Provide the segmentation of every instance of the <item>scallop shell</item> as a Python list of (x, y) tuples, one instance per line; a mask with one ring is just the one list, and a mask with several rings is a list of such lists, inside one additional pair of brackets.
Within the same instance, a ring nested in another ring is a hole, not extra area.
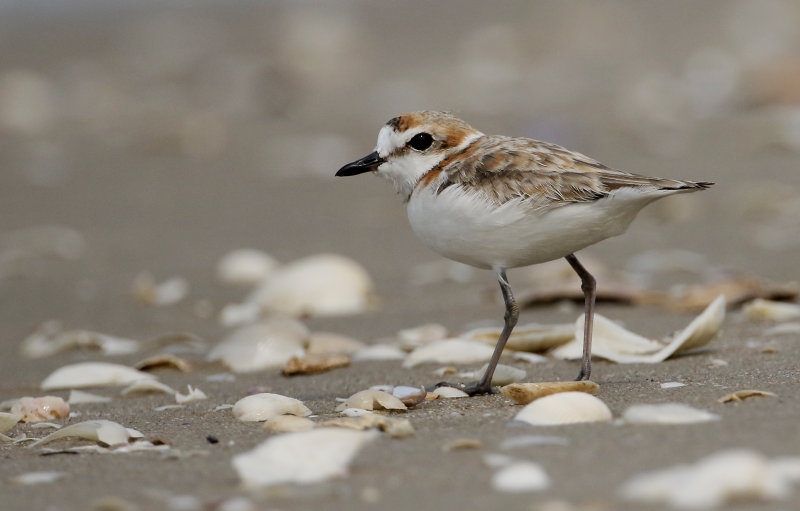
[(296, 399), (272, 393), (261, 393), (245, 397), (236, 402), (232, 410), (234, 417), (241, 421), (264, 421), (285, 414), (301, 416), (305, 417), (311, 415), (311, 410), (305, 406), (302, 402)]
[(555, 425), (590, 422), (609, 422), (612, 417), (611, 411), (601, 400), (589, 394), (582, 392), (563, 392), (540, 398), (527, 405), (516, 415), (515, 420), (534, 425)]
[(353, 260), (340, 255), (330, 254), (319, 254), (298, 260), (277, 269), (268, 281), (253, 292), (246, 301), (256, 303), (265, 311), (300, 316), (330, 316), (362, 313), (368, 309), (373, 287), (371, 279), (363, 267)]
[(293, 319), (284, 317), (275, 317), (257, 323), (239, 328), (232, 333), (209, 352), (206, 360), (213, 361), (220, 360), (233, 371), (239, 373), (256, 371), (271, 368), (279, 368), (284, 366), (292, 357), (304, 355), (303, 341), (308, 337), (308, 331), (303, 324)]
[(648, 404), (632, 405), (623, 413), (623, 420), (628, 423), (649, 424), (681, 424), (700, 423), (720, 420), (719, 416), (708, 411), (697, 409), (687, 405), (679, 403), (664, 403), (662, 404)]
[[(574, 324), (565, 324), (543, 325), (532, 323), (517, 326), (510, 335), (506, 345), (506, 349), (527, 352), (543, 352), (570, 342), (574, 336)], [(476, 341), (495, 346), (502, 331), (502, 327), (487, 327), (470, 330), (458, 336), (462, 339)]]
[(418, 348), (406, 357), (403, 363), (403, 367), (410, 368), (425, 363), (454, 364), (466, 364), (489, 361), (493, 352), (493, 348), (480, 342), (460, 339), (445, 339)]
[(356, 408), (366, 410), (407, 410), (406, 406), (401, 400), (394, 396), (379, 390), (370, 389), (358, 392), (349, 397), (345, 402), (336, 407), (336, 411), (341, 411), (348, 408)]
[(60, 397), (52, 396), (45, 396), (43, 397), (25, 397), (21, 398), (14, 403), (11, 408), (11, 413), (19, 417), (20, 422), (36, 422), (47, 421), (52, 419), (65, 418), (69, 416), (70, 408), (68, 404)]
[(127, 443), (132, 439), (142, 438), (144, 436), (140, 432), (123, 426), (115, 422), (107, 420), (92, 420), (69, 425), (33, 443), (30, 447), (34, 447), (48, 443), (58, 439), (70, 437), (77, 437), (98, 442), (107, 445), (113, 445)]
[(347, 475), (348, 468), (352, 460), (365, 445), (378, 437), (379, 433), (373, 430), (362, 431), (339, 428), (318, 428), (310, 431), (287, 433), (272, 437), (252, 450), (233, 457), (232, 464), (245, 487), (270, 486), (284, 484), (312, 484)]
[(156, 379), (153, 375), (118, 364), (99, 362), (84, 362), (61, 367), (49, 375), (40, 386), (42, 390), (104, 386), (118, 386), (127, 385), (138, 380)]
[(254, 286), (266, 280), (275, 270), (278, 266), (278, 261), (265, 252), (254, 249), (237, 249), (224, 255), (217, 264), (216, 271), (217, 279), (224, 284), (247, 286)]
[(599, 387), (596, 383), (589, 381), (567, 381), (563, 382), (518, 383), (503, 386), (500, 391), (505, 396), (520, 404), (526, 405), (537, 399), (545, 396), (563, 392), (581, 392), (593, 394), (597, 391)]
[(760, 320), (783, 321), (800, 318), (800, 305), (796, 304), (762, 299), (759, 298), (745, 304), (742, 308), (742, 314), (747, 318), (753, 320)]

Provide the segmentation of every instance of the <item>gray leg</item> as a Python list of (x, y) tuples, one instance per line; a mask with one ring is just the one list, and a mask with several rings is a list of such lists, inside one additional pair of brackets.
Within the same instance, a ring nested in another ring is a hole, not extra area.
[(591, 349), (594, 308), (596, 296), (596, 280), (583, 266), (572, 253), (564, 257), (581, 279), (582, 283), (581, 288), (585, 297), (585, 315), (584, 336), (583, 355), (581, 368), (578, 376), (575, 380), (588, 380), (591, 373)]
[(492, 388), (491, 384), (492, 378), (504, 348), (511, 333), (517, 322), (519, 314), (519, 309), (515, 301), (504, 269), (497, 270), (497, 275), (506, 308), (504, 319), (505, 319), (504, 327), (497, 342), (495, 349), (484, 374), (480, 381), (459, 385), (453, 385), (446, 383), (437, 384), (437, 386), (452, 386), (460, 388), (470, 395), (487, 394), (492, 393)]

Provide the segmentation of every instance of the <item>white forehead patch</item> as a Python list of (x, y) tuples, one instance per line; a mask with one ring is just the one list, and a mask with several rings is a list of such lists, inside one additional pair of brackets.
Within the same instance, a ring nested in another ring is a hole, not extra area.
[(420, 128), (405, 131), (401, 133), (397, 133), (392, 126), (387, 125), (380, 129), (377, 142), (376, 149), (380, 157), (385, 157), (393, 152), (397, 149), (404, 147), (408, 140), (415, 134), (421, 130)]

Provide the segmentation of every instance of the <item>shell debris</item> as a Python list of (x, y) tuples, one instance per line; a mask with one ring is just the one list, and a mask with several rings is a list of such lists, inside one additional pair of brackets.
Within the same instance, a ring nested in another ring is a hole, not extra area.
[(328, 355), (351, 355), (365, 348), (367, 345), (360, 341), (344, 335), (327, 332), (312, 332), (308, 338), (308, 345), (306, 349), (308, 355), (317, 355), (321, 356)]
[(302, 401), (282, 395), (270, 393), (260, 393), (242, 398), (233, 405), (232, 412), (234, 416), (241, 421), (263, 421), (271, 419), (277, 416), (286, 414), (306, 417), (312, 414), (311, 410), (304, 405)]
[(482, 449), (484, 446), (480, 440), (472, 438), (458, 438), (448, 442), (442, 446), (442, 451), (447, 452), (458, 450), (473, 450)]
[(294, 319), (286, 317), (274, 317), (247, 326), (241, 327), (233, 332), (210, 351), (206, 358), (210, 361), (220, 361), (230, 369), (237, 373), (251, 372), (266, 369), (283, 367), (293, 357), (302, 357), (305, 353), (303, 345), (308, 336), (308, 330), (303, 324)]
[(493, 476), (491, 482), (493, 488), (497, 491), (513, 493), (518, 493), (535, 492), (545, 490), (551, 486), (551, 481), (545, 470), (537, 463), (530, 461), (515, 461), (510, 464), (500, 468)]
[(283, 369), (281, 374), (288, 376), (326, 372), (338, 368), (350, 366), (350, 360), (348, 356), (344, 355), (307, 355), (302, 357), (292, 357)]
[(758, 298), (745, 304), (742, 308), (742, 313), (747, 319), (754, 320), (785, 321), (800, 318), (800, 305), (792, 303), (782, 302)]
[(83, 391), (77, 390), (71, 390), (67, 402), (71, 405), (93, 403), (107, 403), (113, 400), (109, 397), (98, 395)]
[(6, 433), (12, 429), (20, 420), (20, 418), (17, 414), (4, 412), (0, 412), (0, 434)]
[(126, 395), (134, 393), (157, 393), (174, 394), (177, 392), (167, 385), (156, 380), (137, 380), (122, 390), (120, 395)]
[(164, 353), (145, 358), (132, 366), (141, 371), (148, 371), (159, 368), (163, 368), (165, 367), (175, 369), (181, 372), (189, 372), (192, 368), (190, 363), (184, 359), (172, 354)]
[(660, 404), (646, 404), (632, 405), (624, 412), (622, 417), (625, 422), (633, 424), (686, 424), (710, 422), (719, 420), (721, 416), (704, 410), (697, 409), (681, 403), (662, 403)]
[(226, 253), (218, 262), (216, 268), (217, 279), (224, 284), (242, 286), (254, 286), (268, 279), (279, 265), (277, 260), (265, 252), (255, 249), (239, 249)]
[(407, 406), (398, 398), (386, 392), (373, 389), (368, 389), (356, 393), (351, 396), (343, 403), (336, 407), (335, 411), (342, 411), (348, 408), (354, 408), (366, 410), (389, 410), (402, 411), (407, 410)]
[(367, 346), (353, 354), (351, 358), (353, 362), (360, 361), (393, 360), (402, 360), (406, 358), (406, 353), (398, 347), (387, 344), (381, 343)]
[(719, 399), (718, 400), (719, 403), (741, 402), (742, 401), (754, 397), (777, 397), (776, 393), (758, 390), (741, 390), (727, 394)]
[(143, 438), (142, 434), (136, 430), (124, 427), (118, 423), (107, 420), (91, 420), (69, 425), (33, 443), (30, 447), (36, 447), (62, 438), (75, 437), (95, 441), (101, 444), (108, 446), (120, 444), (126, 444), (133, 440)]
[(412, 328), (404, 329), (397, 332), (397, 346), (406, 351), (411, 351), (417, 348), (446, 338), (448, 332), (446, 327), (440, 324), (432, 323)]
[(64, 401), (63, 398), (55, 396), (44, 396), (42, 397), (23, 397), (15, 401), (11, 407), (10, 412), (18, 417), (20, 422), (30, 423), (65, 418), (69, 416), (70, 410), (69, 404)]
[(406, 357), (402, 367), (411, 368), (424, 363), (453, 364), (468, 364), (488, 361), (491, 357), (493, 350), (491, 346), (475, 341), (454, 338), (434, 342), (416, 349)]
[(470, 397), (467, 393), (457, 388), (448, 386), (442, 386), (435, 389), (430, 393), (438, 398), (448, 399), (457, 398)]
[(310, 431), (286, 433), (272, 437), (252, 450), (234, 456), (231, 463), (245, 487), (261, 487), (285, 484), (312, 484), (346, 476), (351, 462), (361, 449), (380, 435), (377, 431), (371, 430), (362, 431), (342, 428), (318, 428)]
[(384, 415), (372, 413), (366, 414), (354, 417), (344, 417), (333, 419), (319, 423), (319, 427), (342, 427), (361, 430), (366, 429), (376, 428), (387, 433), (394, 438), (405, 438), (414, 434), (414, 430), (409, 420), (405, 418), (392, 417)]
[(175, 399), (178, 404), (182, 404), (195, 401), (207, 399), (207, 395), (203, 391), (198, 388), (195, 388), (190, 385), (187, 385), (187, 394), (183, 394), (179, 392), (175, 392)]
[(23, 340), (20, 346), (20, 351), (23, 356), (30, 358), (40, 358), (49, 356), (72, 349), (93, 349), (101, 351), (105, 355), (113, 356), (131, 354), (139, 351), (141, 345), (138, 341), (96, 332), (81, 330), (63, 330), (61, 324), (56, 321), (47, 321), (41, 325), (31, 334)]
[[(562, 324), (544, 325), (532, 323), (518, 326), (512, 331), (506, 345), (506, 349), (525, 352), (543, 352), (565, 344), (573, 340), (574, 332), (574, 324)], [(465, 340), (476, 341), (495, 346), (502, 331), (502, 327), (485, 327), (475, 329), (462, 333), (458, 337)]]
[(183, 300), (188, 294), (190, 289), (190, 285), (188, 281), (181, 277), (172, 277), (160, 283), (158, 283), (153, 275), (148, 272), (141, 272), (135, 277), (132, 289), (132, 293), (135, 299), (143, 304), (152, 306), (163, 307), (174, 305)]
[(153, 375), (123, 365), (103, 362), (82, 362), (61, 367), (52, 373), (41, 383), (40, 388), (45, 390), (105, 386), (121, 386), (130, 384), (138, 380), (145, 380), (156, 379)]
[[(525, 370), (502, 364), (498, 364), (492, 377), (491, 384), (497, 386), (507, 385), (518, 382), (524, 379), (526, 375)], [(470, 372), (463, 372), (458, 375), (463, 378), (468, 378), (476, 380), (481, 380), (488, 367), (488, 363), (483, 365), (480, 369)]]
[(571, 391), (554, 394), (539, 398), (527, 405), (515, 416), (514, 420), (538, 426), (557, 425), (590, 422), (609, 422), (612, 418), (611, 412), (605, 403), (596, 397), (588, 393)]
[(563, 392), (582, 392), (593, 394), (600, 388), (596, 383), (589, 381), (566, 381), (564, 382), (517, 383), (510, 384), (501, 388), (500, 393), (519, 404), (526, 405), (537, 399), (545, 396)]
[(273, 432), (288, 432), (307, 431), (313, 429), (316, 425), (313, 421), (305, 417), (293, 415), (278, 415), (267, 419), (264, 423), (264, 429)]

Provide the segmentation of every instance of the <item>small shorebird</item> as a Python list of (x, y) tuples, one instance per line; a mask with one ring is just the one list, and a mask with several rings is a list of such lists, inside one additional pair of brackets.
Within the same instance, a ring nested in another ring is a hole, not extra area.
[(576, 251), (610, 237), (622, 234), (644, 206), (665, 196), (708, 188), (714, 183), (685, 181), (648, 177), (614, 170), (591, 158), (554, 144), (526, 138), (486, 135), (451, 114), (437, 111), (418, 111), (392, 118), (380, 131), (374, 152), (339, 169), (335, 176), (351, 176), (371, 171), (390, 180), (404, 200), (412, 229), (425, 244), (445, 257), (470, 265), (495, 270), (505, 303), (505, 323), (486, 371), (480, 381), (457, 385), (471, 395), (490, 393), (493, 373), (519, 314), (506, 274), (507, 269), (540, 263), (564, 257), (581, 279), (585, 302), (585, 324), (582, 362), (578, 381), (590, 377), (592, 326), (596, 288), (595, 280), (574, 255)]

